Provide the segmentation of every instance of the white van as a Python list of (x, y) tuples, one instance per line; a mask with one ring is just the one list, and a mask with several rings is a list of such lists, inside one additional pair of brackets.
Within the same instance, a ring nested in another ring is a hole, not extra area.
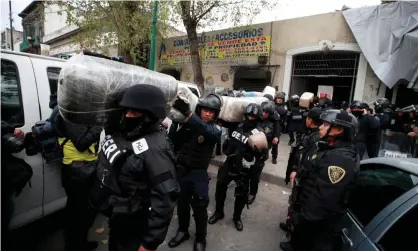
[[(61, 59), (30, 54), (1, 50), (1, 119), (7, 122), (14, 116), (13, 125), (21, 129), (26, 133), (31, 131), (32, 126), (38, 121), (47, 119), (52, 111), (49, 107), (49, 95), (57, 91), (57, 84), (59, 73), (66, 60)], [(33, 156), (27, 156), (24, 150), (14, 155), (25, 160), (33, 168), (33, 175), (31, 181), (31, 188), (28, 184), (18, 197), (13, 198), (14, 202), (14, 214), (10, 224), (10, 228), (15, 228), (21, 226), (65, 207), (66, 201), (66, 195), (64, 190), (61, 185), (61, 169), (58, 165), (46, 164), (40, 154)]]
[[(14, 121), (13, 125), (22, 130), (26, 133), (31, 131), (32, 126), (37, 122), (49, 118), (52, 111), (49, 107), (50, 93), (56, 93), (59, 73), (66, 60), (56, 58), (5, 50), (1, 50), (1, 119), (7, 122), (13, 117)], [(10, 228), (16, 228), (23, 225), (64, 208), (66, 203), (66, 195), (61, 183), (61, 170), (60, 165), (46, 164), (40, 153), (34, 156), (27, 156), (24, 150), (14, 156), (24, 159), (33, 168), (33, 175), (31, 181), (31, 187), (26, 186), (18, 197), (13, 198), (14, 202), (14, 214), (10, 224)], [(200, 93), (196, 85), (180, 81), (179, 85), (187, 86), (193, 93), (200, 97)]]

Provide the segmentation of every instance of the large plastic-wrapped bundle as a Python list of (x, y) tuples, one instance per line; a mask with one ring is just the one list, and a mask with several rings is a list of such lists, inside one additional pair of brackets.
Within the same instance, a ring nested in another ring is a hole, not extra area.
[[(184, 86), (179, 86), (178, 88), (178, 92), (177, 96), (183, 100), (190, 105), (190, 109), (194, 112), (197, 104), (198, 102), (198, 97), (194, 94), (192, 92), (188, 87)], [(184, 123), (186, 122), (186, 119), (184, 115), (180, 112), (174, 108), (171, 108), (170, 112), (168, 113), (168, 117), (172, 120), (177, 122)]]
[(58, 102), (61, 115), (67, 120), (73, 123), (94, 126), (105, 126), (111, 123), (118, 123), (121, 115), (118, 104), (125, 90), (132, 85), (141, 84), (149, 84), (160, 88), (164, 93), (168, 104), (173, 101), (177, 94), (177, 81), (171, 76), (156, 72), (140, 67), (101, 58), (82, 55), (76, 55), (69, 59), (65, 64), (60, 73), (58, 89)]
[(310, 108), (310, 105), (313, 100), (314, 96), (314, 94), (310, 92), (304, 92), (300, 98), (299, 102), (299, 106), (302, 107), (306, 108)]
[(261, 92), (243, 92), (243, 95), (241, 96), (248, 97), (263, 97), (265, 94)]
[(259, 105), (263, 102), (269, 101), (267, 100), (269, 99), (262, 97), (239, 97), (241, 98), (233, 97), (228, 97), (224, 96), (222, 97), (223, 101), (223, 105), (220, 112), (219, 118), (225, 121), (230, 122), (240, 122), (244, 120), (244, 113), (246, 106), (250, 104), (251, 103), (255, 103)]
[(273, 97), (275, 96), (275, 92), (276, 92), (274, 87), (268, 86), (266, 86), (263, 91), (263, 94), (268, 94), (272, 96)]

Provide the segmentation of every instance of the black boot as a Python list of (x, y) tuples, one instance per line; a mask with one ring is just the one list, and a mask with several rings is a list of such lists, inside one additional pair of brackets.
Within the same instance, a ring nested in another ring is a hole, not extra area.
[(238, 231), (243, 231), (243, 224), (240, 218), (234, 218), (233, 220), (235, 227), (237, 230)]
[(224, 213), (222, 213), (224, 212), (220, 213), (216, 211), (215, 212), (208, 220), (209, 225), (210, 224), (214, 224), (218, 221), (224, 218)]
[(172, 248), (179, 246), (181, 243), (191, 238), (188, 232), (185, 232), (177, 231), (176, 236), (173, 238), (172, 238), (168, 244), (169, 247)]
[(293, 249), (292, 244), (291, 246), (290, 241), (286, 241), (288, 242), (280, 242), (280, 248), (284, 251), (292, 251)]
[(272, 163), (275, 164), (277, 164), (277, 159), (272, 159)]
[(253, 204), (254, 200), (255, 202), (256, 195), (250, 195), (252, 194), (248, 195), (248, 203), (249, 205)]
[(290, 228), (288, 224), (284, 222), (281, 222), (279, 225), (280, 229), (286, 232), (290, 232)]
[(194, 244), (194, 251), (205, 251), (206, 249), (206, 240), (202, 241), (195, 241)]

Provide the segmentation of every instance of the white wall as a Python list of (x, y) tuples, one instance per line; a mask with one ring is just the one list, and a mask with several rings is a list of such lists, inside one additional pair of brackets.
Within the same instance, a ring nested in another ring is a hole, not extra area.
[[(379, 88), (379, 83), (380, 81), (379, 79), (371, 68), (369, 64), (367, 64), (366, 78), (363, 93), (363, 101), (367, 102), (371, 102), (379, 98), (385, 97), (386, 87), (386, 86), (382, 81)], [(378, 87), (379, 89), (379, 94), (377, 94)]]
[(68, 25), (66, 21), (67, 17), (65, 10), (64, 12), (62, 6), (56, 5), (51, 5), (46, 8), (45, 11), (44, 33), (43, 42), (45, 43), (55, 38), (63, 35), (72, 31), (76, 30), (78, 27), (74, 25)]

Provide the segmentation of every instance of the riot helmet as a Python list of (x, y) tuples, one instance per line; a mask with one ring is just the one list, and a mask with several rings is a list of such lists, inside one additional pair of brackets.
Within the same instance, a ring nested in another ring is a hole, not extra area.
[(310, 109), (307, 115), (307, 117), (311, 119), (316, 125), (320, 125), (322, 121), (320, 117), (323, 112), (323, 110), (321, 108), (317, 107), (312, 107), (314, 108)]
[(293, 107), (295, 107), (299, 106), (299, 102), (300, 98), (299, 96), (295, 94), (295, 95), (290, 96), (289, 100), (289, 104)]
[(384, 98), (381, 98), (377, 99), (377, 100), (373, 102), (375, 109), (377, 113), (381, 113), (388, 108), (389, 108), (389, 107), (391, 103), (388, 99)]
[(275, 104), (271, 101), (265, 101), (267, 102), (263, 102), (261, 105), (262, 112), (266, 112), (270, 114), (271, 116), (274, 113), (275, 109)]
[(273, 101), (273, 96), (269, 94), (265, 94), (263, 97), (267, 98), (269, 101)]
[(350, 109), (352, 114), (357, 117), (361, 116), (363, 114), (363, 110), (369, 108), (368, 104), (366, 102), (355, 100), (350, 105)]
[[(133, 131), (138, 128), (142, 128), (146, 126), (151, 126), (157, 124), (166, 117), (166, 101), (165, 96), (162, 90), (156, 87), (151, 85), (144, 84), (142, 85), (134, 85), (130, 87), (125, 91), (123, 96), (119, 104), (123, 108), (128, 109), (126, 114), (124, 114), (122, 121), (123, 126), (125, 131), (129, 133)], [(128, 114), (135, 112), (139, 112), (143, 114), (140, 116), (132, 116)]]
[(247, 121), (248, 116), (252, 116), (256, 118), (256, 120), (260, 120), (262, 117), (262, 109), (260, 105), (253, 103), (250, 104), (246, 106), (248, 107), (245, 108), (244, 115)]
[(214, 111), (215, 113), (214, 119), (217, 119), (219, 115), (221, 108), (223, 104), (223, 100), (222, 100), (221, 96), (218, 95), (213, 93), (211, 93), (202, 98), (200, 99), (199, 99), (198, 103), (196, 106), (195, 113), (200, 117), (201, 110), (202, 108), (206, 108)]
[(328, 130), (326, 134), (321, 138), (328, 137), (332, 127), (340, 127), (344, 129), (344, 133), (341, 137), (343, 140), (352, 141), (356, 136), (358, 132), (358, 121), (356, 117), (354, 115), (347, 112), (343, 110), (339, 110), (331, 109), (323, 112), (320, 118), (323, 122), (327, 122), (331, 125)]
[(283, 92), (276, 92), (274, 100), (276, 104), (277, 103), (277, 99), (281, 99), (282, 101), (281, 105), (282, 104), (284, 104), (285, 100), (285, 96), (287, 95)]
[(141, 85), (134, 85), (130, 87), (125, 91), (123, 96), (119, 104), (121, 107), (126, 108), (143, 111), (147, 111), (148, 113), (156, 118), (163, 119), (166, 117), (166, 101), (165, 96), (162, 90), (152, 85), (143, 84)]

